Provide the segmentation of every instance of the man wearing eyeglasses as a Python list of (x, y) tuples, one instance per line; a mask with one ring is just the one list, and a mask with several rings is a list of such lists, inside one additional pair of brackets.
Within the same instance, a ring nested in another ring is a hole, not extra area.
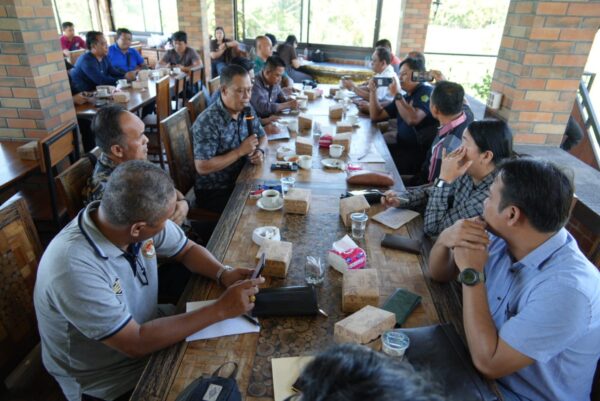
[[(181, 229), (169, 219), (176, 206), (175, 188), (167, 173), (148, 162), (135, 160), (120, 164), (113, 172), (101, 201), (92, 202), (52, 240), (40, 262), (34, 294), (34, 300), (41, 340), (44, 365), (60, 384), (68, 401), (119, 401), (128, 399), (143, 370), (149, 354), (184, 340), (189, 335), (214, 323), (246, 313), (254, 307), (253, 299), (263, 278), (249, 280), (252, 269), (235, 269), (222, 265), (206, 249), (187, 239)], [(190, 271), (215, 280), (227, 289), (213, 304), (196, 311), (173, 315), (174, 309), (157, 303), (158, 284), (157, 255), (171, 258), (185, 265)]]

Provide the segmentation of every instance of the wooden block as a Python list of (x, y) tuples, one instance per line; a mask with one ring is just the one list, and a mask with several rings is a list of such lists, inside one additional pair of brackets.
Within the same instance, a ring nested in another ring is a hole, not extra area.
[(352, 133), (353, 131), (353, 126), (351, 123), (345, 122), (341, 122), (341, 121), (336, 123), (336, 133), (344, 133), (348, 132)]
[(140, 81), (137, 80), (132, 82), (132, 88), (135, 89), (141, 89), (148, 88), (148, 80)]
[(346, 313), (351, 313), (359, 310), (368, 305), (377, 307), (379, 304), (379, 288), (380, 286), (378, 273), (376, 269), (357, 269), (346, 271), (343, 277), (342, 298), (342, 311)]
[(344, 108), (342, 104), (336, 104), (329, 107), (329, 117), (332, 119), (341, 119), (343, 115)]
[(18, 147), (17, 149), (17, 153), (20, 159), (27, 160), (38, 160), (38, 141), (32, 141)]
[(293, 214), (297, 214), (306, 215), (309, 209), (311, 196), (311, 191), (307, 189), (295, 188), (290, 188), (284, 197), (284, 212)]
[(366, 212), (370, 209), (370, 205), (366, 199), (363, 195), (358, 195), (340, 199), (340, 215), (342, 219), (345, 226), (347, 227), (351, 226), (350, 214), (357, 212)]
[(334, 137), (333, 135), (332, 144), (338, 144), (344, 146), (344, 153), (349, 153), (351, 144), (352, 134), (350, 133), (344, 133), (340, 134), (336, 134)]
[(256, 261), (258, 262), (262, 253), (265, 253), (265, 267), (261, 275), (280, 278), (286, 278), (287, 272), (292, 256), (292, 242), (265, 240), (263, 244), (260, 248), (256, 256)]
[(368, 346), (378, 350), (381, 346), (380, 341), (380, 337), (384, 331), (391, 329), (395, 326), (396, 322), (395, 314), (372, 306), (368, 305), (357, 312), (338, 322), (334, 326), (334, 341), (337, 343), (356, 343)]
[(299, 155), (312, 155), (313, 151), (313, 142), (312, 138), (297, 137), (296, 140), (296, 154)]
[(310, 117), (306, 115), (302, 114), (298, 116), (298, 129), (301, 131), (307, 130), (311, 130), (313, 121), (311, 117)]
[(306, 89), (308, 90), (304, 90), (304, 93), (306, 97), (307, 97), (309, 101), (316, 100), (318, 96), (317, 95), (316, 91), (312, 89)]
[(116, 102), (121, 103), (125, 103), (129, 102), (130, 98), (130, 96), (129, 92), (118, 91), (113, 94), (113, 100)]

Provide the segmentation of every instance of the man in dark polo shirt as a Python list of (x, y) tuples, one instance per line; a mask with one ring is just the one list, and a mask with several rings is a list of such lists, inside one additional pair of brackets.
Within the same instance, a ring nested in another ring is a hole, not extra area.
[(430, 131), (434, 133), (438, 123), (432, 115), (429, 106), (430, 99), (433, 87), (426, 83), (412, 81), (412, 72), (425, 70), (423, 60), (408, 58), (401, 63), (399, 77), (401, 89), (407, 93), (403, 94), (398, 93), (396, 82), (390, 85), (390, 90), (395, 96), (395, 100), (387, 106), (382, 107), (377, 97), (375, 82), (371, 80), (369, 84), (370, 95), (369, 104), (369, 110), (372, 121), (379, 121), (397, 117), (397, 144), (390, 145), (390, 150), (400, 174), (405, 175), (416, 174), (423, 163), (427, 151), (431, 144), (432, 136), (424, 133)]

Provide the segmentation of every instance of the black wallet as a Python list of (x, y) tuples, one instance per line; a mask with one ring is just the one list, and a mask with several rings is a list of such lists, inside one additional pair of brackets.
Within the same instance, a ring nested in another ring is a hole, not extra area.
[(381, 245), (383, 247), (400, 250), (420, 255), (421, 251), (422, 241), (414, 239), (408, 237), (395, 234), (385, 234), (382, 240)]
[(410, 314), (419, 304), (422, 298), (421, 296), (401, 288), (397, 288), (395, 292), (389, 297), (383, 305), (381, 309), (394, 313), (396, 316), (396, 325), (401, 326)]
[(466, 401), (498, 401), (498, 398), (491, 388), (480, 376), (473, 365), (468, 351), (455, 329), (449, 324), (431, 326), (407, 329), (400, 329), (410, 337), (410, 345), (406, 352), (405, 357), (417, 370), (428, 373), (435, 382), (439, 384), (443, 393), (447, 399)]
[(257, 317), (278, 316), (290, 316), (315, 315), (319, 313), (316, 291), (313, 286), (292, 286), (288, 287), (281, 287), (261, 289), (256, 295), (255, 307), (251, 312), (253, 316)]

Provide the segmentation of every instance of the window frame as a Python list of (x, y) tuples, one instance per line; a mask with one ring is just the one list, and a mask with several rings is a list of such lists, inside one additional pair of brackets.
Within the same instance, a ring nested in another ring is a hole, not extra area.
[[(131, 29), (132, 35), (141, 36), (149, 36), (155, 34), (164, 35), (163, 26), (163, 20), (161, 4), (161, 0), (140, 0), (142, 8), (142, 13), (144, 24), (144, 28), (146, 28), (146, 22), (144, 10), (144, 3), (150, 1), (155, 1), (158, 6), (160, 24), (161, 30), (160, 32), (146, 30), (142, 31), (132, 30)], [(110, 7), (110, 17), (112, 25), (115, 31), (122, 26), (118, 26), (115, 22), (115, 14), (114, 9), (113, 2), (111, 2)]]

